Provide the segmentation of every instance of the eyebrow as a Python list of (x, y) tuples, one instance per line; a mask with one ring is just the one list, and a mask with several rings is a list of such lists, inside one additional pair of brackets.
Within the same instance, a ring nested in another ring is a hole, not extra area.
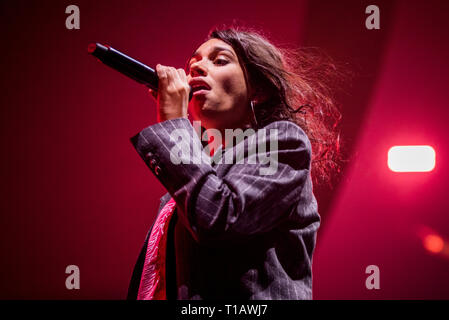
[[(231, 51), (233, 50), (227, 49), (229, 48), (219, 46), (215, 46), (211, 52), (211, 53), (215, 53), (219, 51), (226, 51), (230, 52), (235, 58), (235, 54)], [(189, 63), (195, 56), (199, 55), (199, 52), (197, 51), (195, 51), (191, 57), (190, 56)]]

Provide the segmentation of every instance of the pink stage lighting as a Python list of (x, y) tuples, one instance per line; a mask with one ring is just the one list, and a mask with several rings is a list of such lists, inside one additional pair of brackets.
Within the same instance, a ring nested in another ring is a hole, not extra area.
[(430, 146), (422, 145), (417, 145), (415, 146), (394, 146), (389, 149), (388, 154), (388, 167), (394, 172), (428, 172), (433, 170), (435, 166), (435, 153), (434, 149)]

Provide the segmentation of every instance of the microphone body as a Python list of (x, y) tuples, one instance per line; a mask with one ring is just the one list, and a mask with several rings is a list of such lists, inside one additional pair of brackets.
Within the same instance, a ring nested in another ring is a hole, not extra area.
[[(99, 43), (93, 43), (88, 46), (88, 52), (97, 58), (106, 65), (112, 68), (155, 91), (158, 91), (158, 84), (159, 80), (156, 71), (148, 66), (109, 46), (106, 46)], [(189, 101), (191, 100), (193, 92), (190, 86)]]

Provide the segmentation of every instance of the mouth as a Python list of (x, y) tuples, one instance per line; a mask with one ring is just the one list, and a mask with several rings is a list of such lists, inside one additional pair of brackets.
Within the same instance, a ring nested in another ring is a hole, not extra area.
[(189, 84), (192, 88), (193, 96), (205, 94), (212, 89), (211, 88), (206, 82), (205, 82), (201, 80), (194, 80), (189, 83)]

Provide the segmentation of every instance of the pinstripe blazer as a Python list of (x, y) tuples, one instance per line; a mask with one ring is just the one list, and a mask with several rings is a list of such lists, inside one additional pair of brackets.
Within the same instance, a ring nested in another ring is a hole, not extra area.
[[(254, 135), (244, 136), (235, 146), (216, 151), (212, 162), (204, 161), (201, 142), (188, 119), (180, 118), (158, 123), (146, 128), (131, 139), (132, 144), (150, 169), (169, 192), (161, 198), (160, 210), (172, 196), (178, 204), (168, 230), (166, 271), (167, 277), (167, 299), (239, 299), (244, 300), (281, 299), (312, 299), (312, 257), (316, 241), (316, 235), (320, 222), (316, 200), (313, 194), (310, 172), (311, 166), (311, 144), (305, 132), (297, 125), (289, 121), (275, 121), (265, 127), (266, 136), (260, 135), (260, 129)], [(127, 299), (136, 299), (145, 256), (150, 228), (132, 275)], [(263, 148), (255, 152), (251, 145), (266, 145), (265, 154)], [(261, 154), (272, 157), (270, 163), (261, 161)], [(269, 174), (261, 170), (269, 165), (276, 168)], [(221, 162), (216, 160), (222, 155)]]

